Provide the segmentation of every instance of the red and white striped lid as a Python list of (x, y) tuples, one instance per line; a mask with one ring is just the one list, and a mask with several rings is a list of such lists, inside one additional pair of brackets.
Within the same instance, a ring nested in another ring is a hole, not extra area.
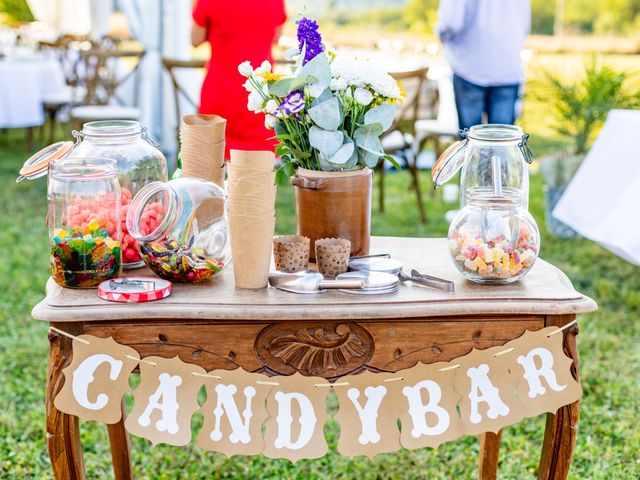
[(138, 276), (136, 277), (122, 277), (104, 281), (98, 286), (98, 296), (106, 300), (116, 302), (127, 302), (132, 303), (153, 301), (168, 297), (172, 291), (172, 282), (155, 277), (150, 277)]

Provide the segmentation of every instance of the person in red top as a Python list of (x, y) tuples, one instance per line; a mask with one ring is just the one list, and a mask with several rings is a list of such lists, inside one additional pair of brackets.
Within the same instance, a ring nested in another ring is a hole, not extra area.
[(286, 21), (285, 0), (251, 0), (237, 1), (215, 0), (196, 0), (193, 13), (192, 45), (197, 46), (208, 40), (211, 47), (211, 58), (207, 67), (207, 73), (202, 86), (199, 113), (206, 114), (216, 114), (227, 119), (225, 157), (229, 159), (229, 149), (256, 150), (273, 150), (275, 144), (274, 140), (267, 140), (275, 134), (264, 127), (264, 116), (252, 112), (247, 109), (248, 92), (242, 87), (246, 80), (238, 71), (238, 65), (247, 59), (255, 68), (265, 60), (272, 62), (271, 48), (279, 36), (282, 24)]

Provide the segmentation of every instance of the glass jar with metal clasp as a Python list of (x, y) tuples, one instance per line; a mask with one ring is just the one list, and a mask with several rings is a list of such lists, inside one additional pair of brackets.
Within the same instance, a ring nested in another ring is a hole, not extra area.
[(435, 185), (440, 186), (461, 170), (461, 209), (451, 222), (448, 235), (450, 252), (457, 268), (466, 278), (478, 283), (493, 284), (509, 283), (518, 280), (530, 270), (539, 254), (540, 235), (535, 221), (528, 211), (529, 182), (527, 166), (534, 158), (527, 144), (528, 137), (518, 126), (490, 124), (475, 126), (463, 133), (463, 140), (455, 143), (438, 159), (432, 173)]

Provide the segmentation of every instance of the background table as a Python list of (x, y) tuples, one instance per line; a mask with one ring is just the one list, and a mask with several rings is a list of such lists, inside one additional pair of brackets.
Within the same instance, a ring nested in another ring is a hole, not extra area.
[(43, 98), (48, 95), (55, 95), (65, 91), (66, 85), (62, 68), (59, 62), (53, 59), (46, 59), (34, 54), (33, 58), (0, 60), (0, 128), (17, 128), (38, 126), (44, 124)]
[[(430, 363), (450, 360), (468, 353), (472, 348), (483, 349), (503, 344), (522, 335), (525, 330), (536, 330), (549, 326), (564, 326), (574, 321), (577, 314), (596, 310), (596, 302), (576, 292), (563, 272), (539, 259), (529, 274), (514, 285), (482, 286), (464, 280), (450, 260), (445, 239), (372, 238), (372, 252), (389, 252), (406, 267), (456, 281), (456, 293), (447, 293), (407, 283), (397, 293), (378, 296), (360, 296), (339, 292), (327, 292), (316, 295), (297, 295), (269, 288), (255, 291), (234, 289), (232, 268), (206, 285), (175, 285), (172, 297), (156, 302), (138, 305), (109, 303), (98, 298), (94, 290), (72, 290), (59, 287), (51, 279), (47, 285), (47, 297), (34, 308), (33, 317), (76, 335), (84, 333), (102, 337), (112, 336), (117, 342), (134, 347), (141, 355), (178, 356), (184, 361), (199, 365), (208, 370), (243, 368), (248, 371), (270, 374), (289, 375), (297, 371), (334, 380), (360, 371), (393, 372), (414, 366), (417, 362)], [(77, 418), (58, 411), (52, 402), (64, 382), (62, 370), (71, 360), (71, 339), (52, 332), (47, 382), (47, 441), (56, 478), (85, 478)], [(548, 414), (538, 477), (545, 479), (566, 479), (577, 434), (580, 401)], [(272, 355), (270, 346), (286, 336), (292, 336), (302, 342), (311, 336), (316, 346), (327, 349), (336, 342), (358, 340), (366, 352), (329, 368), (323, 368), (322, 354), (311, 361), (283, 358)], [(131, 478), (128, 440), (123, 421), (108, 426), (115, 474), (118, 479)], [(483, 479), (495, 478), (501, 433), (481, 435), (479, 476)], [(564, 331), (564, 350), (574, 361), (572, 373), (579, 380), (576, 338), (579, 328), (575, 325)]]

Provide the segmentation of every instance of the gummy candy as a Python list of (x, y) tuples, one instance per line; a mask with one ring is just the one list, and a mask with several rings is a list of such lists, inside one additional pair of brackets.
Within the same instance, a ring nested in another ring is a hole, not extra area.
[(203, 251), (186, 247), (180, 247), (175, 239), (166, 239), (147, 243), (141, 245), (142, 256), (146, 263), (153, 272), (162, 278), (175, 282), (196, 283), (208, 280), (224, 269), (224, 264), (214, 259), (206, 258)]

